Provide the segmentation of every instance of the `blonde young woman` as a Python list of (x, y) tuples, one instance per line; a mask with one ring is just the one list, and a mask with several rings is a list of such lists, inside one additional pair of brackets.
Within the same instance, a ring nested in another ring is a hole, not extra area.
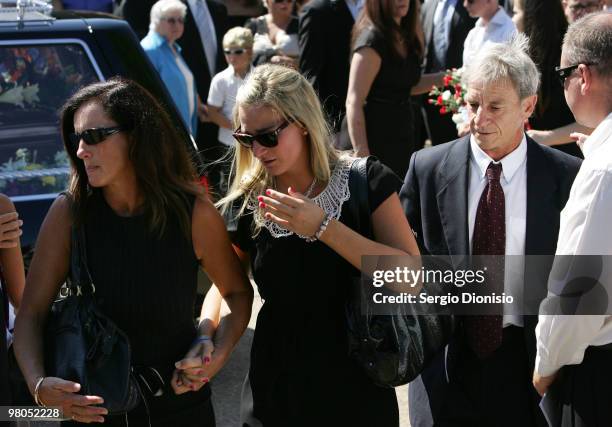
[[(395, 255), (418, 254), (418, 249), (400, 205), (397, 193), (400, 183), (389, 169), (376, 160), (371, 160), (367, 168), (371, 220), (375, 241), (360, 235), (348, 208), (349, 190), (349, 171), (354, 158), (342, 157), (331, 147), (330, 136), (317, 96), (307, 80), (297, 72), (282, 66), (264, 65), (254, 69), (238, 93), (234, 119), (237, 129), (234, 135), (238, 142), (234, 157), (235, 176), (228, 195), (218, 203), (225, 212), (233, 205), (238, 215), (237, 228), (233, 240), (236, 250), (243, 260), (250, 259), (254, 278), (264, 303), (258, 317), (252, 350), (249, 376), (251, 396), (243, 401), (244, 425), (313, 425), (398, 426), (398, 409), (394, 390), (376, 387), (348, 356), (344, 307), (353, 278), (358, 274), (362, 254)], [(219, 306), (220, 298), (214, 287), (205, 300), (205, 308)]]

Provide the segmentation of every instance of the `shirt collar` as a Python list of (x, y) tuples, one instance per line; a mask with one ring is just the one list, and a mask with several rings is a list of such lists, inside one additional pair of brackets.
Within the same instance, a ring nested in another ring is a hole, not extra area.
[(592, 156), (595, 151), (603, 144), (607, 141), (610, 141), (612, 136), (612, 113), (610, 113), (595, 129), (591, 135), (585, 140), (582, 150), (585, 158)]
[(509, 183), (515, 175), (517, 171), (526, 160), (527, 154), (527, 141), (524, 133), (523, 132), (522, 140), (518, 147), (499, 161), (495, 161), (484, 152), (478, 145), (473, 136), (470, 136), (471, 158), (475, 165), (479, 173), (479, 179), (484, 179), (488, 167), (491, 162), (496, 164), (501, 163), (502, 165), (502, 176), (506, 183)]
[(495, 14), (491, 19), (488, 24), (485, 24), (482, 18), (479, 18), (476, 23), (476, 26), (482, 27), (486, 27), (491, 24), (494, 25), (498, 26), (502, 26), (503, 25), (505, 21), (505, 17), (504, 16), (505, 12), (501, 6), (500, 6)]

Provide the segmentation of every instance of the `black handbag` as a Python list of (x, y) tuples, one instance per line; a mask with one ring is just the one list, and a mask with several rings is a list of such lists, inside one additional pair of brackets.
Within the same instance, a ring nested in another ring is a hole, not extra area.
[(45, 367), (47, 375), (77, 382), (81, 385), (80, 394), (101, 396), (104, 400), (103, 406), (107, 409), (110, 415), (125, 413), (133, 409), (140, 403), (141, 393), (132, 369), (130, 344), (127, 336), (112, 320), (100, 312), (96, 306), (94, 297), (95, 287), (87, 266), (84, 231), (82, 227), (73, 227), (71, 241), (71, 254), (70, 273), (66, 283), (60, 292), (60, 298), (53, 303), (47, 322), (45, 338)]
[[(396, 311), (391, 315), (378, 315), (372, 313), (369, 304), (361, 304), (362, 297), (369, 292), (357, 279), (358, 284), (355, 293), (346, 304), (346, 317), (348, 329), (349, 356), (360, 365), (371, 380), (376, 384), (383, 387), (394, 387), (408, 383), (417, 377), (431, 360), (449, 340), (454, 330), (455, 321), (452, 315), (425, 314), (417, 313), (413, 304), (393, 304), (392, 309)], [(348, 206), (357, 224), (357, 229), (364, 237), (373, 238), (368, 193), (367, 164), (368, 158), (360, 158), (353, 163), (349, 175), (349, 188), (351, 196), (348, 202)]]

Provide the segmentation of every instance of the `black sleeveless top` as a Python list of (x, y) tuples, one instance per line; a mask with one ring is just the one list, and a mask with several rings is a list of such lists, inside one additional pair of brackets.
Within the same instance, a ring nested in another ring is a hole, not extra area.
[[(89, 267), (96, 289), (96, 301), (102, 312), (109, 316), (127, 335), (131, 343), (133, 365), (139, 365), (173, 369), (175, 362), (183, 358), (196, 335), (194, 320), (194, 307), (196, 296), (198, 261), (194, 253), (191, 238), (187, 238), (179, 226), (178, 219), (172, 214), (168, 219), (163, 237), (149, 231), (144, 215), (125, 217), (118, 216), (106, 202), (100, 191), (96, 191), (90, 198), (85, 228), (87, 252)], [(189, 198), (191, 210), (195, 200), (193, 196)]]

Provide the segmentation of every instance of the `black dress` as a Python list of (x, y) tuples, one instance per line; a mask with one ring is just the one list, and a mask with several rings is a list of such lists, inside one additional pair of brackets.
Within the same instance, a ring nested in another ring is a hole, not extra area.
[[(192, 426), (207, 427), (216, 425), (210, 399), (211, 392), (208, 384), (197, 392), (175, 395), (170, 385), (170, 379), (176, 362), (184, 357), (197, 334), (194, 322), (194, 306), (196, 295), (198, 263), (193, 248), (191, 238), (187, 238), (180, 228), (176, 217), (170, 216), (163, 236), (159, 238), (149, 231), (144, 215), (125, 217), (118, 216), (106, 202), (100, 191), (96, 191), (89, 199), (88, 214), (85, 227), (89, 268), (96, 287), (96, 301), (102, 312), (109, 316), (127, 335), (131, 343), (133, 367), (142, 368), (155, 368), (161, 375), (165, 383), (162, 397), (152, 397), (144, 388), (152, 426)], [(149, 425), (146, 406), (142, 404), (128, 416), (129, 425)], [(125, 425), (125, 416), (106, 417), (106, 423), (112, 425)], [(190, 203), (192, 209), (194, 200), (191, 196)]]
[[(548, 70), (549, 75), (547, 79), (542, 78), (542, 85), (547, 85), (548, 98), (547, 105), (541, 108), (540, 104), (543, 100), (539, 100), (533, 115), (529, 120), (531, 127), (536, 130), (550, 130), (573, 123), (575, 119), (565, 100), (563, 87), (559, 83), (555, 70)], [(577, 157), (583, 158), (582, 152), (576, 143), (571, 140), (564, 144), (553, 146), (554, 148)]]
[[(235, 244), (250, 254), (253, 270), (253, 276), (264, 303), (258, 315), (252, 347), (249, 377), (253, 401), (241, 403), (253, 405), (241, 412), (250, 414), (265, 426), (398, 426), (399, 418), (395, 389), (375, 386), (348, 356), (346, 323), (344, 316), (345, 304), (353, 278), (358, 277), (359, 272), (334, 251), (321, 242), (308, 243), (294, 234), (275, 238), (264, 226), (253, 240), (252, 235), (252, 212), (240, 218), (234, 240)], [(373, 211), (392, 194), (398, 191), (401, 184), (392, 172), (377, 161), (371, 161), (368, 167), (370, 207)], [(339, 220), (351, 228), (355, 223), (344, 203)], [(332, 177), (333, 188), (338, 188), (336, 179)], [(339, 176), (341, 169), (336, 169), (334, 175)], [(251, 426), (247, 419), (242, 426)], [(331, 183), (324, 192), (330, 192)], [(321, 201), (322, 194), (314, 199)]]
[(381, 58), (381, 67), (372, 84), (364, 108), (366, 131), (370, 153), (380, 159), (382, 163), (390, 167), (399, 177), (403, 179), (408, 168), (410, 158), (419, 139), (415, 122), (414, 113), (411, 103), (411, 90), (418, 82), (421, 76), (420, 59), (415, 52), (409, 52), (405, 59), (396, 58), (381, 33), (372, 27), (368, 27), (357, 37), (353, 49), (353, 53), (364, 47), (369, 47), (375, 50)]

